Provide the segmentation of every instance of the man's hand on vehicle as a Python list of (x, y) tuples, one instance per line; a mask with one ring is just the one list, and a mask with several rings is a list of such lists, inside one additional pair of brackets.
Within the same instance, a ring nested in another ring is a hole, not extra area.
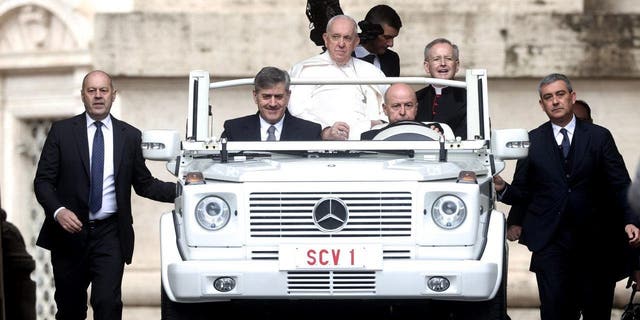
[(507, 239), (510, 241), (514, 241), (519, 240), (522, 231), (522, 227), (517, 225), (512, 225), (508, 227), (507, 232)]
[(506, 182), (504, 181), (500, 175), (495, 175), (493, 178), (495, 189), (497, 192), (501, 192), (505, 189), (506, 185)]
[(335, 122), (331, 127), (327, 127), (323, 129), (321, 134), (322, 140), (347, 140), (349, 136), (349, 127), (347, 123), (343, 122)]

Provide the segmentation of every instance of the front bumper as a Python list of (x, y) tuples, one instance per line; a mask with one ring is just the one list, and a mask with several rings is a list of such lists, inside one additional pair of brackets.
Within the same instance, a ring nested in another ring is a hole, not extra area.
[[(300, 271), (282, 270), (278, 261), (242, 260), (182, 261), (176, 248), (173, 218), (170, 214), (165, 214), (161, 219), (162, 249), (162, 282), (168, 297), (175, 302), (203, 302), (236, 299), (429, 299), (470, 301), (487, 300), (494, 297), (502, 279), (505, 252), (504, 239), (504, 217), (502, 213), (493, 210), (490, 221), (486, 248), (480, 260), (384, 260), (381, 270), (345, 270)], [(428, 279), (434, 276), (446, 277), (450, 282), (450, 287), (442, 292), (431, 291), (427, 286)], [(236, 281), (236, 287), (228, 292), (218, 292), (213, 285), (213, 281), (220, 277), (231, 277)]]

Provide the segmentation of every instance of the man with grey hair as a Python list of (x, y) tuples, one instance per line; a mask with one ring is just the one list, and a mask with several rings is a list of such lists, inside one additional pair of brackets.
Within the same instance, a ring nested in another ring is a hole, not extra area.
[(303, 140), (320, 140), (321, 127), (316, 123), (298, 118), (293, 116), (287, 111), (287, 107), (290, 95), (290, 77), (286, 71), (273, 67), (263, 67), (254, 78), (253, 98), (258, 108), (258, 112), (251, 115), (225, 121), (224, 126), (224, 131), (221, 136), (231, 141), (258, 141)]
[[(445, 123), (450, 126), (456, 136), (467, 140), (466, 103), (466, 89), (462, 88), (436, 85), (429, 85), (416, 92), (418, 100), (419, 108), (416, 118), (417, 121), (431, 122), (440, 122)], [(443, 38), (437, 38), (427, 44), (424, 50), (424, 68), (427, 75), (433, 78), (448, 80), (453, 80), (459, 69), (459, 47), (447, 39)]]
[(610, 319), (615, 283), (631, 273), (631, 247), (637, 247), (640, 243), (637, 217), (633, 215), (626, 200), (626, 193), (630, 179), (622, 157), (617, 148), (611, 132), (605, 128), (585, 121), (577, 120), (573, 111), (576, 95), (568, 78), (561, 74), (549, 74), (538, 85), (539, 104), (550, 120), (529, 132), (530, 147), (528, 157), (518, 161), (512, 184), (508, 184), (498, 176), (494, 177), (495, 188), (501, 201), (513, 206), (508, 218), (507, 236), (509, 240), (518, 240), (532, 252), (530, 270), (535, 273), (540, 297), (541, 320), (558, 319), (578, 320), (582, 314), (584, 319)]
[[(323, 128), (322, 138), (326, 140), (358, 140), (362, 132), (370, 130), (372, 126), (382, 123), (386, 118), (382, 110), (382, 101), (387, 85), (295, 85), (291, 87), (292, 93), (288, 108), (292, 115), (321, 124)], [(385, 77), (381, 70), (369, 63), (352, 57), (352, 53), (359, 42), (356, 22), (350, 17), (343, 15), (337, 15), (330, 19), (323, 37), (327, 51), (321, 54), (305, 60), (293, 66), (290, 73), (293, 78), (299, 78), (380, 79)]]

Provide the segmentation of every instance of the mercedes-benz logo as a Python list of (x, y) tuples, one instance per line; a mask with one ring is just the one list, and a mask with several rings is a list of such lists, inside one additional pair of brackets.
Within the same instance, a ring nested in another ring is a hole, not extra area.
[(348, 209), (345, 203), (341, 199), (333, 197), (328, 197), (319, 200), (315, 205), (313, 211), (313, 217), (314, 223), (320, 230), (330, 232), (336, 232), (342, 230), (347, 223), (348, 219)]

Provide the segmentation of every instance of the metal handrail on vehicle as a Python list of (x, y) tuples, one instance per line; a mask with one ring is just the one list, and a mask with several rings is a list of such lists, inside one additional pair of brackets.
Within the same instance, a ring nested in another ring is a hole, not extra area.
[[(466, 72), (465, 81), (450, 80), (422, 77), (391, 77), (379, 79), (347, 79), (327, 78), (299, 79), (295, 78), (291, 80), (291, 85), (310, 85), (325, 84), (342, 85), (365, 84), (382, 84), (403, 83), (421, 85), (431, 84), (452, 87), (465, 88), (467, 93), (467, 140), (489, 140), (489, 121), (486, 70), (480, 69), (468, 69)], [(209, 90), (214, 89), (253, 85), (253, 78), (248, 78), (211, 82), (209, 72), (201, 70), (195, 70), (190, 72), (189, 87), (189, 103), (186, 141), (210, 141), (212, 137), (211, 119), (212, 113), (209, 101)], [(468, 119), (478, 119), (472, 122)]]
[[(291, 78), (291, 85), (311, 85), (322, 84), (341, 85), (364, 84), (386, 84), (401, 83), (426, 85), (430, 84), (463, 88), (467, 87), (466, 82), (462, 81), (422, 77), (389, 77), (382, 79), (347, 79), (325, 78), (315, 78), (311, 79), (307, 78)], [(209, 84), (209, 89), (216, 89), (250, 85), (254, 83), (254, 78), (244, 78), (240, 79), (228, 80), (213, 82)]]

